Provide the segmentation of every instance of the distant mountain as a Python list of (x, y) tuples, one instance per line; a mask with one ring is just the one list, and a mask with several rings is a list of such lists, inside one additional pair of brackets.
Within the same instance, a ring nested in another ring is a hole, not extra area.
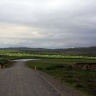
[(79, 55), (87, 55), (96, 56), (96, 46), (91, 46), (93, 47), (83, 47), (79, 48), (81, 47), (77, 48), (73, 48), (61, 49), (52, 49), (38, 48), (32, 48), (24, 47), (10, 48), (0, 48), (2, 51), (2, 49), (5, 50), (14, 50), (22, 52), (35, 53), (44, 53), (42, 54), (46, 53), (57, 54), (66, 54)]

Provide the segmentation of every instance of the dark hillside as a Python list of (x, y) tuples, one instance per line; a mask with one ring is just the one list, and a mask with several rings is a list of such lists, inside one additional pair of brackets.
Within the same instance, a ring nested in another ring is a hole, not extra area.
[(94, 47), (88, 47), (74, 48), (60, 49), (52, 49), (38, 48), (29, 48), (25, 47), (11, 48), (1, 48), (0, 50), (11, 50), (19, 52), (31, 53), (30, 54), (32, 53), (33, 54), (61, 54), (74, 55), (83, 55), (87, 56), (85, 55), (90, 56), (96, 56), (96, 46), (92, 46)]

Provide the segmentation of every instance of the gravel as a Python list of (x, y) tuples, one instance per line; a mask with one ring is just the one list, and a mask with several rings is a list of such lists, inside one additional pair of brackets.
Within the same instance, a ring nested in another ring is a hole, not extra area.
[(25, 66), (25, 62), (23, 61), (18, 61), (16, 62), (15, 62), (14, 66), (10, 68), (2, 69), (0, 71), (0, 96), (83, 96), (83, 95), (79, 94), (79, 92), (72, 90), (74, 89), (68, 88), (69, 87), (63, 85), (52, 78), (48, 75), (42, 72), (37, 71), (33, 70), (30, 69)]

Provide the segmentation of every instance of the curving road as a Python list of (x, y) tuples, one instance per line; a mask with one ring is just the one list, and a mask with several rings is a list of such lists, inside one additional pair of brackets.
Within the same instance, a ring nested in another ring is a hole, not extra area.
[(56, 89), (54, 86), (52, 86), (50, 82), (46, 82), (48, 81), (46, 80), (41, 76), (40, 75), (40, 74), (35, 71), (28, 68), (24, 66), (24, 63), (26, 62), (21, 61), (17, 61), (19, 62), (16, 62), (14, 66), (10, 68), (2, 69), (0, 72), (0, 96), (62, 96), (64, 95), (57, 90)]

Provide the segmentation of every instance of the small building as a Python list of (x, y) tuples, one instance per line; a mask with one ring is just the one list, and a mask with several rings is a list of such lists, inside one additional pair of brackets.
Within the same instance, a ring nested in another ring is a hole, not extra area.
[(75, 70), (76, 69), (85, 70), (96, 70), (96, 63), (77, 63), (75, 64), (74, 65)]

